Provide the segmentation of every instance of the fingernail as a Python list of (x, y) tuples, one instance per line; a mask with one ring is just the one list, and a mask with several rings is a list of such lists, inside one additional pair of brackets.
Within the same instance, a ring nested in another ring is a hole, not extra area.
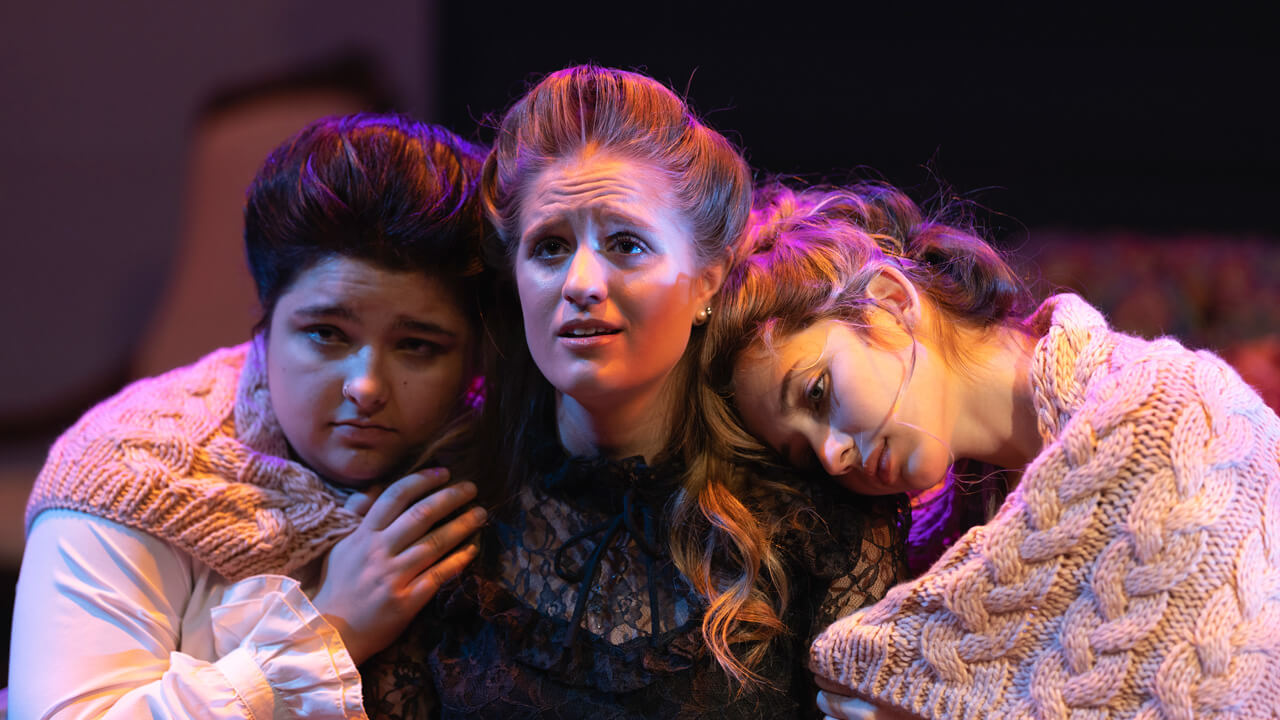
[(487, 519), (488, 515), (487, 511), (482, 507), (477, 506), (471, 509), (470, 513), (473, 519), (477, 522), (482, 523)]
[(455, 486), (461, 491), (469, 495), (473, 495), (477, 493), (477, 488), (475, 484), (469, 481), (464, 481)]

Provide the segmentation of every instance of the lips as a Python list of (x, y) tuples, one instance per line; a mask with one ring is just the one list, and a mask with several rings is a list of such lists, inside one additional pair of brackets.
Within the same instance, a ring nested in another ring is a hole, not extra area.
[(867, 458), (864, 470), (867, 476), (875, 478), (878, 482), (886, 486), (891, 485), (892, 458), (887, 446), (888, 442), (887, 437)]
[(578, 356), (589, 356), (616, 342), (615, 338), (623, 331), (619, 326), (601, 320), (585, 318), (567, 321), (560, 326), (557, 333), (558, 341), (565, 349)]
[(379, 430), (387, 432), (394, 432), (394, 428), (363, 420), (341, 420), (333, 423), (334, 425), (342, 427), (350, 427), (354, 429), (367, 430)]
[(345, 420), (332, 423), (333, 427), (333, 438), (343, 445), (352, 448), (370, 449), (384, 447), (389, 443), (395, 441), (398, 433), (395, 429), (375, 423), (363, 420)]
[(557, 333), (558, 337), (567, 338), (587, 338), (617, 334), (621, 332), (621, 328), (606, 322), (598, 320), (583, 319), (569, 321), (560, 326)]
[(367, 420), (339, 420), (332, 424), (341, 432), (353, 437), (368, 438), (381, 436), (381, 434), (396, 432), (396, 428), (390, 428), (385, 425), (380, 425)]

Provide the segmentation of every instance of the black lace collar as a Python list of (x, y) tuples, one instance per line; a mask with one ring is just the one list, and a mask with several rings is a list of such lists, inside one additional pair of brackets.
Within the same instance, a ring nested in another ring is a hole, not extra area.
[(624, 499), (630, 494), (633, 502), (639, 502), (659, 513), (679, 487), (684, 469), (683, 463), (674, 459), (663, 459), (652, 466), (640, 455), (617, 460), (601, 457), (570, 456), (557, 439), (544, 438), (532, 448), (533, 478), (541, 490), (580, 508), (611, 514), (621, 512)]
[[(571, 647), (581, 626), (591, 588), (596, 582), (602, 557), (611, 545), (623, 546), (629, 536), (641, 552), (645, 564), (652, 623), (651, 644), (661, 635), (659, 604), (656, 581), (656, 563), (667, 560), (669, 554), (661, 520), (667, 500), (679, 486), (683, 468), (681, 463), (669, 461), (650, 467), (640, 455), (616, 461), (601, 457), (571, 457), (557, 441), (544, 441), (533, 448), (532, 458), (535, 480), (544, 492), (581, 509), (589, 508), (605, 515), (604, 520), (568, 538), (557, 551), (554, 558), (554, 570), (566, 582), (579, 583), (578, 598), (563, 645), (566, 650)], [(587, 561), (580, 567), (569, 567), (566, 561), (567, 551), (580, 544), (591, 547)]]

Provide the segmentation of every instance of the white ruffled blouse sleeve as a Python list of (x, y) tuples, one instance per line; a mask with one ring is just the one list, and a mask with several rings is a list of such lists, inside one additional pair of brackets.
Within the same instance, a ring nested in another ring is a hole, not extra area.
[(249, 718), (257, 720), (279, 717), (363, 719), (360, 677), (336, 630), (324, 620), (295, 580), (281, 576), (254, 576), (232, 585), (185, 553), (148, 534), (83, 513), (53, 509), (40, 514), (28, 535), (15, 603), (10, 676), (10, 718)]

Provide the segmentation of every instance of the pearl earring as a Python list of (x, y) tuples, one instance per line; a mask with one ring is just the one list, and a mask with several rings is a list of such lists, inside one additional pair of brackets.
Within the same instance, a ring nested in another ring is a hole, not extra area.
[(695, 325), (700, 325), (704, 324), (709, 320), (712, 313), (712, 307), (709, 305), (698, 311), (695, 318)]

